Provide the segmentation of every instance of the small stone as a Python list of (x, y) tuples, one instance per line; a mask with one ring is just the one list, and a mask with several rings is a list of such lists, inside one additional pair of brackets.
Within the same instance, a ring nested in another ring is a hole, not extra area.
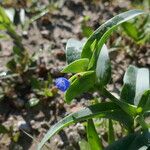
[(85, 128), (82, 124), (78, 123), (77, 123), (76, 127), (79, 134), (83, 134), (81, 135), (85, 134)]
[(10, 145), (10, 149), (17, 150), (23, 150), (23, 147), (20, 145), (14, 142), (15, 143), (11, 143)]
[(59, 142), (60, 141), (56, 138), (54, 139), (54, 143), (57, 145)]
[(31, 126), (35, 124), (35, 120), (31, 120), (30, 122)]
[(14, 100), (14, 103), (17, 108), (22, 108), (23, 107), (25, 103), (23, 102), (25, 101), (19, 98), (18, 98)]
[(17, 122), (19, 123), (17, 124), (18, 128), (26, 131), (26, 132), (30, 132), (31, 128), (30, 128), (29, 124), (28, 124), (23, 120)]
[(45, 122), (41, 122), (41, 127), (47, 129), (48, 131), (49, 127), (50, 126), (46, 123), (48, 122), (43, 121)]
[(70, 143), (74, 144), (78, 143), (78, 142), (80, 139), (80, 137), (78, 133), (74, 132), (70, 132), (69, 134), (68, 132), (68, 138), (70, 142)]
[(42, 36), (45, 38), (49, 38), (49, 31), (48, 30), (44, 30), (42, 31), (41, 32)]
[(63, 141), (59, 141), (57, 145), (59, 149), (60, 148), (64, 145), (64, 142)]
[(96, 91), (95, 93), (94, 91), (93, 96), (97, 98), (98, 96), (99, 98), (99, 95)]
[(24, 36), (28, 35), (28, 32), (27, 31), (23, 31), (22, 34)]

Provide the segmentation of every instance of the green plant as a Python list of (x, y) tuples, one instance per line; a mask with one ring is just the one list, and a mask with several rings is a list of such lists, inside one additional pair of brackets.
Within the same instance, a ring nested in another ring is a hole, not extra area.
[(14, 43), (13, 50), (12, 49), (13, 53), (13, 57), (7, 64), (8, 69), (14, 73), (22, 74), (23, 72), (27, 70), (29, 65), (31, 64), (31, 60), (29, 55), (27, 51), (24, 46), (23, 46), (21, 37), (19, 36), (15, 30), (15, 27), (5, 12), (5, 11), (1, 6), (0, 8), (0, 29), (6, 31), (8, 35), (12, 38)]
[(81, 27), (83, 36), (88, 37), (91, 35), (94, 30), (88, 25), (88, 20), (89, 22), (90, 18), (89, 16), (85, 16), (82, 21), (81, 23)]
[(132, 22), (125, 22), (122, 26), (125, 32), (129, 37), (133, 39), (133, 41), (134, 41), (139, 44), (144, 44), (148, 42), (149, 42), (150, 38), (150, 26), (149, 28), (150, 20), (150, 15), (148, 14), (146, 15), (144, 16), (146, 17), (143, 17), (136, 19)]
[(125, 33), (134, 41), (139, 44), (144, 44), (149, 42), (150, 40), (150, 12), (149, 14), (150, 6), (150, 1), (148, 0), (142, 0), (144, 1), (139, 1), (136, 3), (141, 3), (136, 6), (134, 7), (136, 7), (140, 6), (144, 11), (145, 9), (146, 14), (142, 16), (137, 18), (130, 22), (127, 22), (123, 23), (122, 27), (123, 27)]
[[(111, 78), (111, 65), (109, 57), (108, 50), (105, 44), (104, 44), (112, 32), (121, 24), (143, 13), (143, 11), (137, 10), (133, 10), (120, 14), (109, 20), (98, 28), (88, 39), (86, 42), (81, 42), (70, 39), (67, 44), (66, 51), (67, 62), (70, 63), (61, 71), (64, 73), (72, 73), (74, 74), (69, 80), (71, 84), (69, 88), (65, 91), (65, 102), (70, 103), (75, 97), (79, 96), (85, 92), (99, 91), (103, 95), (109, 99), (109, 101), (97, 103), (98, 104), (91, 105), (77, 112), (73, 113), (61, 120), (50, 129), (39, 144), (38, 149), (40, 150), (43, 146), (54, 134), (58, 132), (65, 127), (77, 122), (83, 121), (87, 121), (87, 134), (88, 144), (85, 140), (80, 143), (80, 147), (84, 149), (86, 147), (92, 150), (100, 150), (104, 148), (99, 137), (94, 125), (93, 118), (108, 118), (109, 120), (108, 133), (109, 131), (109, 146), (105, 149), (109, 150), (120, 149), (138, 149), (144, 146), (148, 148), (150, 138), (149, 125), (145, 122), (144, 117), (149, 113), (150, 109), (150, 99), (149, 70), (145, 68), (138, 68), (131, 65), (127, 70), (124, 77), (124, 84), (120, 94), (120, 98), (117, 98), (109, 92), (106, 88), (106, 86), (109, 82)], [(122, 124), (124, 128), (128, 131), (128, 135), (122, 139), (115, 142), (113, 126), (112, 120), (116, 120)], [(141, 128), (137, 131), (135, 131), (137, 126)]]
[[(7, 64), (8, 71), (3, 74), (2, 75), (0, 79), (2, 80), (1, 84), (0, 84), (2, 88), (0, 90), (0, 99), (4, 99), (4, 98), (13, 100), (18, 98), (17, 94), (20, 95), (21, 99), (26, 96), (25, 95), (25, 94), (29, 96), (30, 94), (28, 93), (32, 93), (34, 96), (30, 98), (26, 106), (34, 106), (39, 103), (39, 98), (47, 98), (52, 97), (55, 92), (53, 94), (53, 92), (50, 88), (52, 81), (51, 76), (47, 71), (46, 65), (41, 64), (41, 63), (37, 65), (37, 59), (39, 58), (35, 58), (35, 54), (30, 55), (28, 51), (25, 47), (22, 42), (22, 38), (16, 31), (16, 27), (10, 19), (6, 13), (4, 8), (0, 7), (0, 30), (1, 30), (5, 31), (3, 35), (8, 35), (12, 38), (13, 42), (12, 55), (11, 60), (8, 61)], [(26, 90), (25, 92), (21, 92), (21, 88), (27, 89)]]

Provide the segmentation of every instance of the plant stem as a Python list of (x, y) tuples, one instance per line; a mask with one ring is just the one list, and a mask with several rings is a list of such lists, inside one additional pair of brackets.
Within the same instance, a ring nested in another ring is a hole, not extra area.
[(134, 115), (135, 117), (137, 112), (136, 111), (136, 106), (129, 104), (123, 101), (118, 99), (113, 95), (105, 88), (103, 88), (102, 93), (106, 96), (111, 100), (121, 107), (123, 110), (124, 111), (128, 114), (133, 117)]
[[(118, 105), (127, 116), (128, 114), (129, 119), (133, 119), (131, 120), (135, 119), (132, 117), (136, 116), (136, 106), (132, 105), (129, 104), (123, 101), (118, 99), (113, 95), (105, 88), (104, 87), (101, 91), (104, 96), (108, 96), (106, 97), (108, 98), (115, 103), (117, 104), (115, 105)], [(132, 126), (133, 127), (127, 128), (127, 129), (129, 133), (133, 133), (135, 131), (133, 130), (134, 122)]]
[(12, 25), (8, 25), (6, 26), (7, 28), (7, 32), (9, 35), (14, 41), (14, 42), (21, 50), (23, 53), (25, 50), (25, 49), (22, 43), (21, 37), (17, 34)]

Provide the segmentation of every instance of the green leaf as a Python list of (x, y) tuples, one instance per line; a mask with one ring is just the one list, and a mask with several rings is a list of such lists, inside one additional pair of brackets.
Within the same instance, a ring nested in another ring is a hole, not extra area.
[(45, 15), (49, 12), (49, 4), (48, 6), (40, 10), (40, 12), (34, 16), (27, 22), (25, 23), (28, 24), (29, 24), (35, 21)]
[(17, 65), (14, 59), (11, 59), (6, 65), (8, 69), (12, 71), (12, 72), (16, 72), (16, 65)]
[(136, 84), (137, 74), (138, 68), (134, 66), (130, 65), (125, 73), (123, 80), (124, 82), (123, 89), (122, 87), (120, 99), (128, 103), (133, 104), (134, 104), (134, 100), (136, 89)]
[(8, 130), (5, 126), (1, 125), (0, 126), (0, 135), (2, 133), (3, 134), (8, 133)]
[(123, 100), (128, 103), (138, 105), (139, 102), (141, 97), (145, 90), (146, 90), (150, 89), (150, 85), (149, 70), (145, 68), (142, 68), (138, 69), (138, 68), (133, 66), (129, 66), (125, 74), (124, 79), (124, 83), (121, 93), (121, 98), (119, 99)]
[(11, 22), (4, 9), (4, 7), (3, 9), (0, 5), (0, 17), (1, 15), (0, 23), (2, 20), (2, 23), (9, 24), (11, 24)]
[[(0, 34), (0, 39), (8, 39), (6, 34)], [(0, 52), (2, 50), (0, 47)], [(0, 30), (1, 30), (1, 29), (0, 28)]]
[(150, 76), (149, 69), (145, 68), (142, 68), (138, 69), (137, 75), (136, 86), (136, 93), (134, 101), (135, 106), (136, 104), (137, 106), (139, 102), (141, 98), (141, 97), (144, 92), (145, 91), (150, 89)]
[(98, 81), (101, 87), (105, 86), (110, 80), (111, 78), (111, 64), (108, 53), (108, 50), (105, 44), (104, 44), (101, 51), (100, 52), (96, 67), (96, 75), (98, 79)]
[(89, 143), (83, 139), (80, 141), (79, 140), (79, 144), (80, 150), (91, 150), (90, 147)]
[(31, 85), (33, 90), (36, 89), (40, 89), (41, 87), (40, 81), (37, 79), (39, 78), (33, 77), (30, 78), (30, 83)]
[(52, 91), (48, 88), (45, 88), (44, 91), (44, 96), (48, 97), (52, 97), (53, 95)]
[(57, 133), (65, 127), (66, 127), (72, 124), (80, 121), (84, 121), (88, 119), (99, 117), (100, 118), (104, 117), (105, 118), (109, 118), (120, 121), (122, 123), (128, 128), (130, 128), (133, 124), (133, 119), (121, 110), (121, 108), (114, 103), (112, 102), (105, 102), (103, 103), (99, 103), (95, 105), (94, 105), (84, 108), (77, 112), (71, 114), (67, 116), (61, 120), (56, 124), (50, 128), (50, 129), (46, 134), (42, 140), (38, 145), (38, 150), (40, 150), (43, 146), (53, 135)]
[(4, 10), (7, 16), (8, 16), (12, 23), (13, 21), (14, 23), (15, 10), (14, 8), (8, 8)]
[(85, 40), (79, 41), (75, 39), (69, 39), (66, 46), (66, 57), (68, 64), (78, 59), (80, 59), (81, 55), (82, 48), (85, 42)]
[(102, 150), (103, 148), (102, 149), (102, 144), (97, 132), (95, 128), (95, 126), (92, 119), (89, 119), (87, 122), (87, 135), (88, 143), (90, 144), (91, 150)]
[(64, 73), (77, 73), (86, 71), (88, 67), (89, 61), (87, 58), (82, 58), (84, 59), (79, 59), (74, 61), (67, 66), (61, 71)]
[(22, 51), (19, 47), (15, 46), (13, 48), (14, 55), (15, 54), (19, 56), (23, 56), (23, 55)]
[(0, 30), (6, 30), (6, 28), (4, 24), (2, 23), (0, 23)]
[(115, 142), (106, 148), (105, 150), (138, 150), (143, 147), (147, 147), (148, 149), (149, 145), (150, 137), (150, 132), (147, 131), (143, 133), (142, 134), (138, 133), (131, 134), (123, 138), (118, 141)]
[(36, 106), (39, 102), (40, 100), (37, 98), (31, 98), (28, 103), (30, 107)]
[(93, 33), (93, 29), (89, 26), (88, 26), (84, 23), (83, 25), (82, 23), (81, 29), (82, 27), (82, 32), (83, 36), (87, 37), (91, 37), (89, 36)]
[(108, 126), (109, 127), (108, 134), (108, 143), (111, 144), (115, 141), (115, 137), (114, 132), (113, 123), (111, 119), (109, 119)]
[(150, 111), (150, 90), (149, 90), (145, 92), (142, 96), (139, 102), (138, 107), (141, 107), (143, 110), (143, 112)]
[[(96, 63), (99, 55), (99, 53), (103, 45), (106, 41), (110, 35), (118, 26), (124, 22), (125, 22), (143, 13), (143, 11), (139, 10), (131, 10), (126, 12), (125, 12), (118, 15), (109, 20), (103, 24), (95, 31), (93, 33), (88, 39), (83, 48), (81, 56), (83, 58), (88, 58), (90, 61), (89, 68), (96, 67)], [(90, 47), (91, 45), (95, 40), (99, 41), (97, 45), (97, 47), (94, 52), (94, 54)]]
[(136, 41), (140, 40), (139, 39), (139, 31), (135, 25), (134, 23), (126, 22), (122, 24), (122, 26), (127, 35), (129, 36)]
[[(0, 24), (3, 24), (6, 29), (8, 34), (13, 40), (15, 45), (16, 45), (23, 51), (21, 52), (25, 51), (25, 49), (22, 43), (21, 42), (22, 39), (21, 38), (16, 32), (13, 24), (7, 15), (5, 11), (1, 6), (0, 9)], [(2, 25), (1, 28), (3, 29)]]
[(71, 85), (68, 89), (65, 94), (65, 101), (68, 103), (70, 103), (72, 99), (84, 93), (85, 92), (86, 92), (94, 86), (96, 78), (95, 73), (94, 71), (88, 71), (81, 74), (78, 74), (71, 84)]
[(3, 18), (1, 14), (0, 17), (0, 23), (3, 23)]

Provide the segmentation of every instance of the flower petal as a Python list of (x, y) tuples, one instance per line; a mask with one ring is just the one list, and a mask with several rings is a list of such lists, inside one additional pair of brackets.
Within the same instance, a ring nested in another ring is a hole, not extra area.
[(63, 77), (60, 77), (55, 80), (55, 84), (57, 88), (64, 92), (69, 88), (70, 84), (69, 80), (67, 80), (67, 79)]

